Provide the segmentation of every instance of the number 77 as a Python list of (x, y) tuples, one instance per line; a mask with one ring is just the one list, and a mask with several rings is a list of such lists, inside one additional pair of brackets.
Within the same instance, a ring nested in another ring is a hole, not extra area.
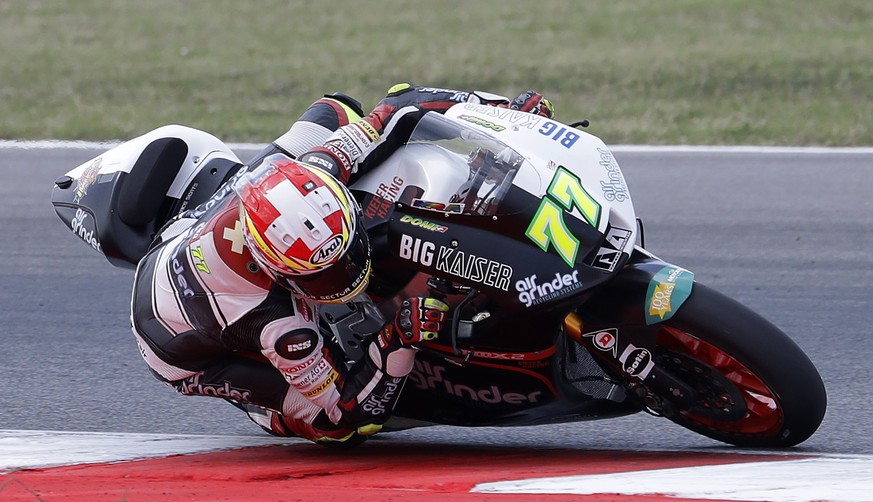
[(550, 243), (554, 246), (556, 251), (569, 266), (574, 267), (579, 245), (579, 241), (568, 229), (564, 220), (564, 211), (572, 211), (574, 207), (578, 209), (587, 222), (596, 228), (600, 219), (601, 206), (586, 192), (578, 177), (560, 165), (540, 205), (525, 234), (529, 238), (543, 250), (547, 252)]

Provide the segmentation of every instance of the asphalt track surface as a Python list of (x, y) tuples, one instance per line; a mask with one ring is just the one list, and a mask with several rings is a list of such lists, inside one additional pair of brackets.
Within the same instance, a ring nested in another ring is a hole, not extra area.
[[(821, 372), (829, 393), (829, 411), (819, 432), (790, 454), (870, 454), (873, 450), (873, 403), (869, 392), (873, 350), (869, 324), (873, 313), (873, 154), (869, 150), (681, 151), (615, 148), (646, 230), (647, 248), (663, 258), (693, 271), (696, 279), (745, 303), (786, 331), (805, 350)], [(114, 268), (70, 233), (57, 218), (48, 202), (52, 181), (74, 166), (99, 154), (101, 149), (40, 149), (4, 148), (0, 150), (0, 228), (4, 237), (0, 243), (0, 314), (3, 320), (0, 336), (0, 429), (261, 436), (260, 432), (232, 407), (215, 399), (181, 397), (151, 378), (138, 354), (128, 328), (128, 296), (133, 273)], [(725, 446), (682, 429), (666, 420), (640, 415), (606, 421), (507, 429), (464, 429), (437, 427), (384, 435), (373, 447), (398, 451), (411, 447), (470, 455), (495, 449), (533, 456), (545, 449), (573, 450), (588, 456), (599, 450), (621, 448), (633, 452), (660, 450), (724, 451)]]

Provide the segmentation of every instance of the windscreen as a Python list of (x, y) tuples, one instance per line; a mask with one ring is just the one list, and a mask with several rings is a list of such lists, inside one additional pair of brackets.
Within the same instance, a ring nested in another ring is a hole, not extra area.
[[(459, 186), (452, 187), (453, 193), (446, 201), (417, 200), (412, 205), (451, 212), (484, 215), (494, 215), (509, 211), (501, 205), (505, 200), (514, 179), (527, 162), (520, 154), (500, 141), (478, 130), (434, 113), (429, 113), (419, 122), (405, 148), (413, 150), (428, 144), (430, 152), (438, 151), (444, 157), (446, 169), (460, 169), (463, 175), (456, 177)], [(481, 120), (470, 116), (469, 120)]]

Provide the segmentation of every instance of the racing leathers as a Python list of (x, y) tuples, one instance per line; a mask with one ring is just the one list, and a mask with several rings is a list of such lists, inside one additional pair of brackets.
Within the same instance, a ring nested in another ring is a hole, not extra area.
[[(388, 418), (414, 362), (414, 344), (437, 335), (448, 307), (432, 298), (412, 298), (405, 301), (393, 322), (385, 322), (366, 348), (364, 356), (350, 367), (339, 347), (319, 334), (317, 303), (277, 285), (258, 266), (246, 246), (239, 217), (239, 200), (227, 184), (211, 200), (180, 216), (163, 229), (156, 244), (138, 265), (134, 286), (131, 314), (132, 329), (143, 357), (155, 375), (183, 394), (222, 397), (249, 411), (253, 406), (266, 411), (261, 426), (276, 435), (295, 435), (316, 441), (339, 440), (375, 432)], [(328, 170), (345, 183), (377, 165), (407, 140), (416, 122), (428, 111), (443, 112), (458, 102), (474, 101), (510, 107), (516, 103), (489, 95), (403, 85), (395, 86), (371, 113), (362, 119), (355, 102), (341, 95), (326, 96), (313, 104), (292, 127), (249, 165), (277, 151)], [(551, 116), (551, 105), (536, 93), (527, 93), (528, 98), (518, 106)], [(368, 302), (366, 294), (353, 301)]]
[[(226, 189), (203, 206), (177, 220), (163, 232), (162, 241), (139, 262), (132, 299), (132, 327), (142, 355), (155, 374), (184, 394), (222, 397), (242, 405), (251, 404), (275, 412), (272, 424), (260, 424), (280, 435), (295, 435), (314, 440), (345, 439), (355, 432), (367, 433), (386, 420), (405, 378), (412, 366), (414, 354), (401, 335), (407, 325), (424, 326), (420, 336), (431, 337), (438, 333), (442, 310), (425, 300), (412, 299), (412, 309), (379, 332), (364, 358), (348, 370), (337, 348), (318, 335), (317, 304), (275, 284), (256, 264), (243, 241), (237, 196)], [(420, 341), (414, 332), (409, 343)], [(263, 358), (251, 358), (245, 354), (260, 354)]]

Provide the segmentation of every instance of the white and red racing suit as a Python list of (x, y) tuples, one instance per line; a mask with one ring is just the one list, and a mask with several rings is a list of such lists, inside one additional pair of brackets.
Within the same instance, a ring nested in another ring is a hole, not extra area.
[(344, 363), (341, 352), (318, 334), (317, 304), (275, 284), (258, 266), (245, 245), (240, 224), (237, 196), (228, 190), (210, 201), (206, 209), (176, 220), (164, 233), (164, 240), (139, 262), (134, 285), (131, 322), (141, 353), (156, 376), (184, 394), (221, 397), (242, 405), (251, 404), (280, 413), (285, 420), (269, 427), (276, 434), (286, 432), (313, 440), (345, 438), (362, 425), (383, 423), (387, 416), (413, 363), (414, 349), (403, 347), (388, 328), (380, 333), (367, 355), (349, 370)]
[[(164, 228), (155, 245), (138, 265), (132, 297), (131, 325), (142, 355), (154, 374), (183, 394), (221, 397), (245, 408), (249, 404), (272, 412), (272, 422), (261, 425), (277, 435), (297, 435), (311, 440), (346, 439), (356, 432), (367, 435), (387, 420), (414, 361), (414, 349), (404, 345), (388, 325), (375, 336), (362, 359), (348, 369), (339, 348), (319, 334), (317, 319), (319, 305), (275, 284), (258, 266), (245, 245), (236, 194), (226, 184), (211, 200), (177, 218)], [(380, 163), (407, 140), (417, 122), (428, 111), (443, 112), (458, 102), (474, 101), (512, 107), (516, 103), (491, 95), (402, 85), (395, 86), (370, 114), (361, 119), (355, 102), (342, 95), (326, 96), (312, 104), (293, 126), (255, 159), (279, 152), (325, 167), (345, 183)], [(536, 94), (526, 93), (527, 98), (537, 97), (538, 107), (549, 103)], [(531, 110), (551, 117), (551, 106)]]

